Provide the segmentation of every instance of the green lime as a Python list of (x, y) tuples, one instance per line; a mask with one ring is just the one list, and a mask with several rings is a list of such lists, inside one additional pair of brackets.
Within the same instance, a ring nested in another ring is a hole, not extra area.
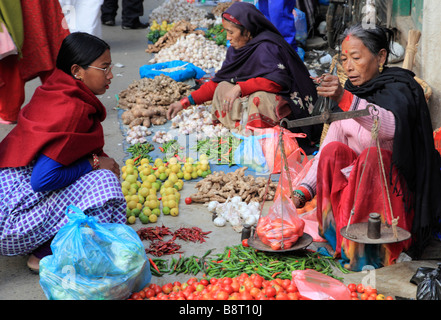
[(166, 215), (170, 214), (170, 208), (168, 207), (163, 207), (162, 211), (164, 215)]
[(149, 220), (149, 216), (144, 215), (142, 212), (139, 215), (139, 220), (144, 224), (146, 224), (150, 222)]
[(140, 214), (141, 210), (139, 208), (136, 208), (132, 209), (132, 213), (131, 211), (132, 215), (134, 215), (136, 217), (138, 217)]
[(160, 185), (158, 181), (156, 181), (152, 183), (152, 188), (155, 188), (156, 190), (160, 190), (161, 185)]
[(161, 213), (159, 208), (156, 208), (152, 210), (152, 214), (157, 216), (161, 215), (159, 214)]

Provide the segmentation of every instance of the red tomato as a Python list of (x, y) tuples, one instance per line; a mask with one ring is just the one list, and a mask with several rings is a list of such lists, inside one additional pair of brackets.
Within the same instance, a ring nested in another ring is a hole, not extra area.
[(283, 279), (281, 283), (281, 286), (286, 290), (291, 284), (291, 280), (289, 279)]
[(369, 296), (365, 293), (363, 293), (360, 295), (360, 299), (363, 300), (368, 300)]
[(258, 287), (254, 287), (250, 290), (250, 294), (253, 298), (257, 299), (257, 298), (261, 292), (261, 291)]
[(271, 286), (269, 286), (264, 289), (265, 296), (266, 295), (268, 297), (274, 297), (276, 294), (277, 293), (275, 288)]
[(197, 282), (197, 279), (194, 277), (192, 277), (187, 280), (187, 284), (191, 285), (195, 282)]
[(150, 289), (145, 290), (145, 294), (146, 298), (153, 298), (151, 297), (155, 296), (155, 292), (154, 290), (149, 288)]
[(391, 296), (387, 296), (385, 300), (393, 300), (395, 299)]
[(186, 199), (185, 197), (185, 203), (188, 205), (192, 203), (192, 201), (191, 197), (187, 197)]
[(248, 240), (249, 239), (243, 239), (242, 242), (242, 246), (247, 247), (249, 247)]
[(253, 300), (253, 298), (248, 290), (243, 291), (245, 292), (240, 293), (240, 300)]
[(216, 284), (218, 281), (218, 279), (216, 278), (212, 278), (208, 281), (212, 284)]
[(233, 287), (229, 284), (224, 284), (222, 287), (223, 291), (226, 291), (230, 296), (234, 291)]
[(233, 280), (231, 284), (231, 288), (232, 287), (234, 292), (238, 292), (240, 288), (240, 284), (239, 284), (238, 280), (234, 279)]
[(130, 297), (130, 299), (136, 300), (140, 299), (140, 294), (137, 292), (133, 293)]
[(348, 288), (351, 292), (355, 292), (357, 289), (357, 285), (353, 283), (350, 283), (348, 286)]
[(142, 290), (140, 291), (139, 292), (140, 298), (142, 299), (146, 298), (145, 292), (146, 291)]
[(162, 290), (165, 294), (169, 294), (172, 290), (173, 289), (173, 285), (172, 283), (168, 283), (162, 286)]
[(364, 292), (366, 292), (368, 295), (377, 294), (377, 290), (373, 288), (371, 287), (373, 286), (368, 285), (367, 287), (366, 285)]
[(225, 291), (224, 290), (220, 290), (220, 292), (219, 290), (215, 296), (215, 299), (218, 300), (227, 300), (229, 298), (229, 294)]
[(299, 294), (296, 292), (289, 292), (288, 294), (287, 292), (288, 299), (291, 300), (299, 300)]
[(288, 293), (293, 293), (298, 292), (298, 290), (295, 284), (291, 284), (285, 289), (287, 292)]
[(202, 284), (205, 286), (207, 286), (209, 283), (210, 282), (206, 279), (201, 279), (200, 282)]
[(356, 291), (359, 293), (364, 293), (364, 291), (365, 289), (363, 284), (358, 284), (356, 287)]

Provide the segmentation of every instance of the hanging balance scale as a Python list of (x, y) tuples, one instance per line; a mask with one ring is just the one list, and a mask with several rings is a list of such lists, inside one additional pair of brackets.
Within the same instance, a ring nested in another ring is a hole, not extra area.
[[(302, 127), (321, 123), (328, 124), (335, 121), (373, 115), (374, 123), (371, 132), (372, 138), (376, 143), (377, 152), (381, 175), (381, 181), (383, 189), (383, 200), (388, 202), (390, 214), (391, 223), (382, 222), (380, 213), (370, 213), (367, 222), (364, 222), (351, 224), (351, 220), (355, 213), (355, 205), (359, 189), (357, 188), (353, 207), (347, 225), (339, 230), (340, 234), (345, 238), (354, 242), (364, 244), (386, 244), (402, 242), (411, 238), (411, 233), (399, 227), (398, 226), (398, 218), (394, 218), (387, 185), (387, 181), (378, 138), (379, 122), (378, 111), (373, 104), (369, 104), (366, 109), (354, 111), (342, 112), (331, 112), (329, 107), (330, 103), (329, 98), (325, 98), (325, 108), (321, 115), (307, 118), (290, 121), (286, 119), (281, 120), (280, 126), (286, 128)], [(366, 165), (364, 162), (359, 184), (360, 185)]]

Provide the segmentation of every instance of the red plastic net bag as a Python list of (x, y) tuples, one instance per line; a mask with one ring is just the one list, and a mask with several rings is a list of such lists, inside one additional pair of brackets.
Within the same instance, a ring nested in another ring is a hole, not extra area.
[(265, 159), (270, 172), (276, 174), (281, 172), (281, 168), (282, 158), (280, 146), (278, 149), (281, 131), (283, 134), (282, 138), (284, 145), (286, 157), (290, 157), (294, 152), (298, 158), (296, 159), (300, 161), (300, 155), (302, 154), (298, 153), (299, 146), (296, 138), (305, 138), (307, 135), (300, 133), (293, 133), (288, 130), (284, 129), (279, 126), (263, 129), (259, 128), (251, 128), (254, 132), (255, 136), (256, 135), (266, 136), (262, 139), (260, 141)]

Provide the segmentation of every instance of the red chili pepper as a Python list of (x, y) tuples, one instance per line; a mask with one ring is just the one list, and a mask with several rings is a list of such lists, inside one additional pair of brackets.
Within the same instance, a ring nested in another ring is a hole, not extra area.
[(159, 146), (159, 150), (162, 152), (164, 152), (164, 148), (160, 147)]
[(139, 160), (141, 156), (142, 155), (138, 155), (135, 159), (134, 157), (134, 163), (136, 163), (138, 159)]
[(154, 268), (158, 273), (162, 273), (159, 271), (159, 269), (156, 264), (155, 264), (151, 258), (149, 258), (149, 261)]
[(272, 277), (273, 278), (282, 272), (277, 272), (273, 274)]
[(228, 253), (228, 258), (230, 258), (231, 254), (231, 250), (229, 250)]

